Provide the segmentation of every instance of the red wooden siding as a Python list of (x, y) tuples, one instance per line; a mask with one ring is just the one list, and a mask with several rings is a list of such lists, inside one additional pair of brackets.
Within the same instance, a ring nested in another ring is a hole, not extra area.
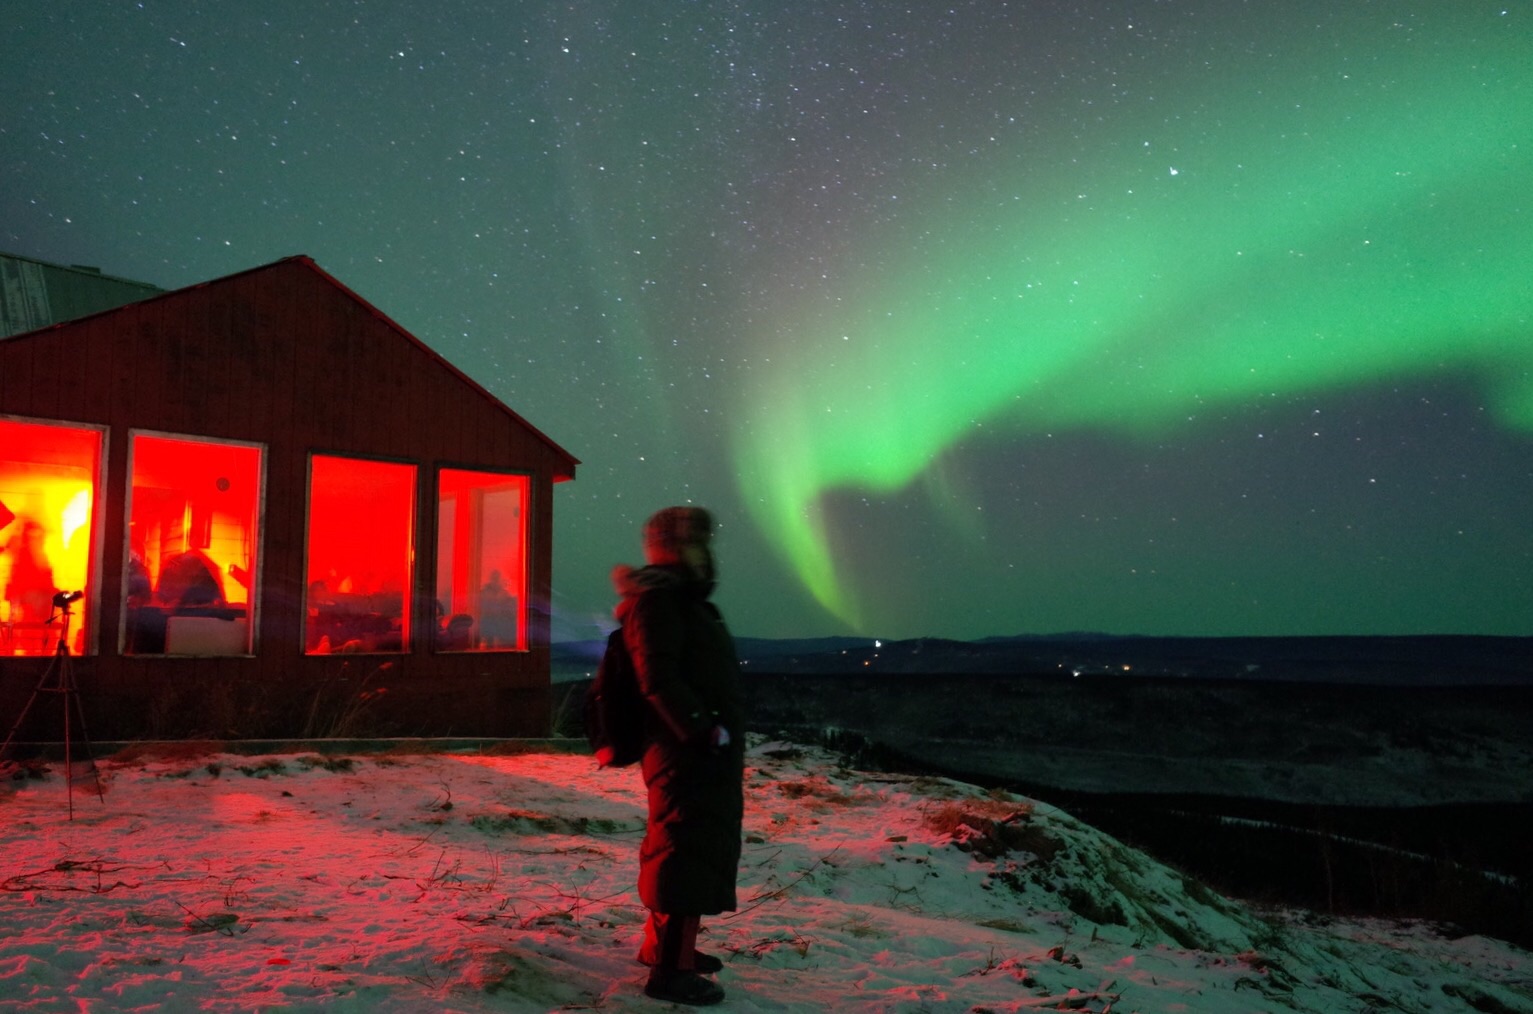
[[(92, 651), (74, 661), (91, 736), (99, 740), (154, 737), (285, 737), (337, 730), (313, 727), (312, 712), (340, 716), (365, 677), (388, 692), (367, 705), (352, 733), (373, 735), (538, 736), (548, 734), (548, 628), (545, 617), (551, 580), (553, 483), (574, 477), (576, 459), (304, 257), (291, 259), (0, 342), (0, 415), (107, 425), (105, 494), (96, 511), (102, 536)], [(128, 436), (133, 429), (261, 443), (267, 451), (254, 658), (124, 657), (118, 653)], [(310, 452), (391, 459), (419, 466), (412, 648), (404, 655), (303, 656), (306, 491)], [(437, 467), (519, 471), (529, 475), (529, 652), (435, 654), (430, 644)], [(20, 713), (47, 659), (13, 659), (0, 683), (0, 717)], [(51, 719), (29, 718), (30, 738), (58, 738)]]

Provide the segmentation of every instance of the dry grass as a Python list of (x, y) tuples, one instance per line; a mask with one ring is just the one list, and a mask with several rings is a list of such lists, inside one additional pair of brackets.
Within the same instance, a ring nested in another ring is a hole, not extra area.
[(967, 797), (927, 808), (922, 815), (923, 825), (929, 830), (948, 837), (962, 849), (992, 859), (1017, 851), (1029, 852), (1046, 861), (1051, 860), (1062, 846), (1057, 840), (1030, 824), (1033, 804), (993, 797)]

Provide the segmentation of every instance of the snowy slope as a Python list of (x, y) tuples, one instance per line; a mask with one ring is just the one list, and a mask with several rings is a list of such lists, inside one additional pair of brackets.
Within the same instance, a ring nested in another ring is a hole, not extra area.
[[(624, 1011), (665, 1009), (641, 995), (644, 970), (632, 960), (643, 915), (633, 890), (644, 793), (636, 770), (599, 771), (581, 754), (392, 754), (240, 756), (169, 746), (124, 752), (100, 764), (105, 797), (94, 798), (90, 775), (77, 771), (72, 822), (60, 771), (0, 786), (0, 1010)], [(749, 756), (746, 838), (738, 913), (706, 920), (703, 946), (725, 958), (726, 1011), (1010, 1011), (1059, 1008), (1092, 1011), (1533, 1011), (1533, 959), (1519, 949), (1485, 938), (1444, 939), (1422, 925), (1329, 922), (1297, 913), (1262, 913), (1226, 900), (1057, 810), (947, 780), (848, 771), (818, 749), (757, 741)]]

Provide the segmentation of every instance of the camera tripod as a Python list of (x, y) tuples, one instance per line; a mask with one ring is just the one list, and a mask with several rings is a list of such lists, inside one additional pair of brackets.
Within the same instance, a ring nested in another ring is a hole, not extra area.
[(0, 759), (5, 758), (15, 738), (41, 693), (57, 693), (63, 697), (63, 744), (69, 820), (73, 814), (72, 718), (78, 718), (80, 735), (95, 783), (98, 798), (104, 796), (99, 775), (90, 750), (83, 710), (75, 681), (68, 636), (73, 602), (80, 598), (80, 592), (70, 594), (60, 593), (55, 595), (53, 603), (56, 610), (49, 622), (61, 617), (61, 628), (53, 655), (26, 704), (22, 709), (0, 749)]

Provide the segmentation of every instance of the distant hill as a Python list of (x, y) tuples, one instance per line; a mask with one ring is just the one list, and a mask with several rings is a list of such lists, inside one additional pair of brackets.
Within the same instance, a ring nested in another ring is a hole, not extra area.
[[(1485, 686), (1533, 685), (1533, 638), (1453, 635), (1281, 637), (1161, 637), (1073, 634), (1000, 636), (974, 641), (923, 638), (880, 642), (870, 638), (836, 637), (805, 639), (737, 638), (737, 647), (747, 672), (790, 674), (867, 674), (888, 673), (1053, 675), (1078, 678), (1159, 677), (1428, 686), (1476, 685)], [(584, 679), (593, 673), (604, 643), (597, 641), (572, 641), (553, 645), (554, 680)]]

